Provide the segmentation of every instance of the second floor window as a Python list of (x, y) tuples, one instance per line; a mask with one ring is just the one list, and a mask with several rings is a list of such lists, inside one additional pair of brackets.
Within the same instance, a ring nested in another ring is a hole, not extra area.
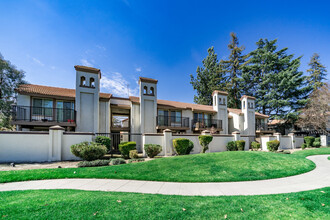
[(52, 116), (53, 114), (53, 100), (43, 99), (33, 98), (32, 103), (32, 114), (35, 115), (39, 115)]

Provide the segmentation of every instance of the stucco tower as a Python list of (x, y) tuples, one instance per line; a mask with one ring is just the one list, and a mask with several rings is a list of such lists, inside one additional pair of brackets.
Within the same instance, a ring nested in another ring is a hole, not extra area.
[(157, 105), (157, 86), (158, 80), (148, 78), (140, 77), (139, 79), (140, 97), (139, 95), (140, 101), (140, 114), (141, 132), (144, 133), (155, 133), (157, 132), (156, 127)]
[(222, 131), (219, 133), (224, 134), (228, 134), (228, 119), (227, 102), (227, 98), (228, 94), (227, 92), (215, 90), (212, 94), (213, 102), (213, 108), (216, 112), (217, 111), (216, 115), (214, 119), (217, 119), (222, 121)]
[(76, 95), (75, 99), (76, 119), (77, 122), (76, 131), (83, 132), (93, 132), (97, 133), (99, 126), (99, 97), (100, 85), (101, 73), (100, 69), (89, 67), (75, 65), (76, 75)]
[(241, 105), (242, 111), (244, 115), (244, 127), (243, 134), (248, 135), (255, 135), (255, 97), (245, 95), (241, 97)]

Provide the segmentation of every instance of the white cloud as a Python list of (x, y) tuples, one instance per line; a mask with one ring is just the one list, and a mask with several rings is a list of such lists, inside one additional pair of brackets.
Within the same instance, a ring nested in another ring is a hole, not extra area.
[(86, 66), (93, 67), (93, 63), (92, 65), (87, 59), (82, 59), (79, 61), (83, 64), (82, 65)]
[(27, 54), (27, 57), (31, 59), (34, 63), (39, 65), (40, 66), (45, 66), (45, 64), (43, 63), (38, 59)]
[(97, 48), (101, 50), (106, 51), (106, 48), (105, 47), (100, 45), (96, 45)]
[(141, 67), (137, 67), (135, 70), (138, 72), (141, 72), (142, 70), (142, 68)]
[(125, 80), (121, 73), (115, 72), (111, 74), (111, 77), (103, 76), (105, 75), (102, 76), (100, 84), (101, 88), (103, 88), (107, 90), (115, 96), (121, 96), (119, 97), (128, 96), (137, 96), (138, 94), (138, 87), (131, 88), (130, 85), (128, 89), (128, 86), (129, 84), (127, 80)]

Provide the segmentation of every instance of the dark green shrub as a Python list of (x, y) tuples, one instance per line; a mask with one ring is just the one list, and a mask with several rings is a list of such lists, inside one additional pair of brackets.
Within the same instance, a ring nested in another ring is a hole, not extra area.
[(136, 150), (130, 150), (129, 152), (129, 156), (131, 159), (135, 159), (138, 158), (138, 151)]
[(245, 141), (243, 140), (237, 140), (236, 142), (236, 146), (238, 151), (244, 151), (245, 145)]
[(313, 147), (313, 143), (315, 140), (315, 138), (311, 136), (308, 136), (304, 137), (305, 142), (307, 145), (307, 147)]
[(303, 149), (307, 148), (307, 144), (305, 143), (301, 145), (302, 150)]
[(131, 163), (142, 162), (146, 160), (143, 158), (139, 158), (137, 159), (132, 159), (128, 160), (128, 163)]
[(106, 146), (106, 147), (108, 151), (108, 153), (111, 149), (111, 139), (109, 137), (103, 136), (98, 136), (95, 138), (95, 142), (100, 144)]
[(261, 148), (261, 144), (255, 141), (254, 140), (251, 144), (252, 149), (255, 151), (259, 150)]
[(316, 141), (313, 142), (313, 147), (319, 148), (321, 145), (321, 143)]
[(78, 167), (89, 167), (104, 166), (108, 166), (110, 162), (110, 160), (95, 160), (93, 161), (82, 161), (78, 163)]
[(237, 151), (237, 149), (238, 151), (237, 146), (235, 141), (231, 141), (227, 143), (227, 147), (226, 145), (228, 151)]
[(283, 154), (291, 154), (291, 151), (289, 150), (285, 150), (284, 149)]
[(321, 138), (320, 137), (316, 137), (318, 138), (315, 138), (315, 142), (321, 142)]
[(122, 156), (125, 158), (129, 158), (129, 151), (132, 150), (136, 150), (136, 142), (123, 142), (119, 144), (119, 151), (120, 151)]
[(273, 152), (277, 151), (280, 145), (280, 142), (277, 140), (271, 140), (273, 141), (269, 141), (266, 143), (267, 147), (268, 150)]
[(173, 145), (174, 149), (178, 155), (181, 155), (190, 154), (190, 153), (194, 146), (193, 142), (191, 140), (183, 138), (176, 138), (178, 139), (173, 139)]
[(76, 156), (88, 161), (96, 160), (101, 158), (106, 154), (107, 150), (107, 148), (103, 145), (93, 142), (82, 142), (82, 143), (74, 145), (71, 146), (71, 152)]
[(162, 150), (162, 146), (154, 144), (145, 144), (144, 147), (144, 149), (148, 157), (152, 158), (158, 155)]
[(115, 158), (117, 159), (113, 159), (110, 161), (110, 165), (117, 165), (124, 164), (127, 162), (122, 158)]
[(213, 140), (213, 136), (209, 135), (200, 135), (199, 137), (198, 135), (199, 142), (202, 147), (202, 152), (200, 153), (205, 153), (206, 151), (207, 149), (208, 151), (209, 146), (208, 148), (209, 143)]

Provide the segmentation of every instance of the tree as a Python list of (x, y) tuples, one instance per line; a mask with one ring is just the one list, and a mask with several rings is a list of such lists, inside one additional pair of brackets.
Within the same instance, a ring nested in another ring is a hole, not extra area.
[(306, 108), (303, 109), (297, 124), (301, 127), (305, 128), (309, 128), (321, 131), (321, 132), (325, 133), (330, 132), (326, 130), (328, 129), (326, 128), (330, 126), (328, 121), (330, 117), (330, 107), (329, 103), (330, 97), (330, 86), (327, 82), (320, 88), (315, 90), (311, 93), (309, 101), (306, 107)]
[(309, 64), (308, 64), (310, 68), (307, 71), (308, 74), (309, 72), (309, 79), (308, 77), (309, 85), (314, 89), (312, 90), (316, 90), (323, 86), (325, 84), (324, 81), (326, 79), (327, 71), (325, 67), (321, 64), (319, 55), (320, 54), (314, 53), (310, 60)]
[(197, 92), (197, 95), (194, 96), (194, 102), (198, 104), (212, 105), (212, 92), (217, 89), (223, 89), (225, 86), (225, 80), (224, 73), (220, 64), (217, 58), (217, 54), (214, 51), (214, 47), (208, 48), (208, 55), (202, 62), (204, 67), (197, 67), (196, 74), (197, 72), (196, 78), (192, 75), (190, 75), (191, 79), (191, 83), (193, 87)]
[(306, 78), (301, 71), (298, 70), (301, 57), (293, 58), (294, 55), (288, 55), (287, 53), (288, 47), (277, 51), (277, 40), (268, 41), (267, 39), (260, 39), (256, 44), (258, 48), (247, 55), (247, 59), (242, 68), (242, 78), (244, 81), (243, 93), (256, 97), (256, 109), (264, 114), (269, 115), (273, 118), (280, 118), (284, 119), (288, 117), (292, 117), (292, 114), (298, 114), (298, 110), (307, 104), (307, 97), (310, 87), (306, 85), (307, 83)]
[(0, 53), (0, 128), (2, 127), (6, 128), (10, 128), (11, 106), (11, 105), (15, 103), (16, 99), (15, 98), (15, 89), (21, 84), (25, 83), (23, 79), (25, 75), (24, 71), (18, 70), (17, 71), (16, 67), (6, 60), (5, 61), (3, 57)]
[(233, 33), (230, 33), (231, 39), (230, 43), (228, 44), (228, 48), (230, 51), (229, 59), (225, 61), (221, 61), (221, 63), (224, 63), (224, 67), (226, 74), (228, 78), (227, 79), (226, 91), (228, 92), (228, 107), (233, 108), (239, 108), (240, 106), (240, 102), (239, 100), (242, 94), (241, 93), (241, 67), (244, 63), (244, 57), (242, 53), (245, 48), (243, 46), (239, 47), (239, 42), (237, 37), (235, 33), (231, 32)]

